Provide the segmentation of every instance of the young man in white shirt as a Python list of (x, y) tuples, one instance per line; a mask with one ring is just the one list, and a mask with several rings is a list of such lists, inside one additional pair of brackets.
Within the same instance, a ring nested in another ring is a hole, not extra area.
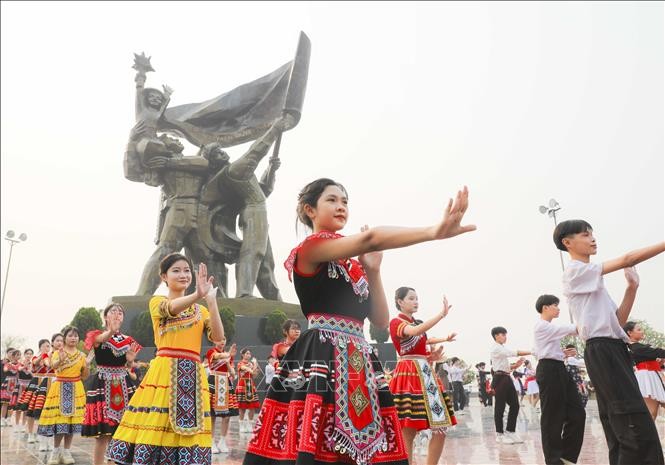
[[(490, 362), (492, 369), (492, 387), (495, 392), (494, 417), (497, 442), (508, 444), (524, 442), (515, 431), (519, 408), (517, 393), (514, 387), (511, 375), (512, 371), (523, 364), (525, 359), (521, 358), (515, 363), (511, 364), (508, 358), (532, 354), (528, 351), (508, 349), (504, 345), (507, 339), (507, 330), (502, 327), (495, 327), (490, 331), (495, 342), (492, 347), (490, 354)], [(506, 404), (510, 405), (506, 428), (504, 433), (503, 417)]]
[[(621, 464), (664, 464), (663, 452), (655, 425), (642, 398), (626, 344), (628, 339), (621, 326), (626, 323), (634, 302), (640, 278), (632, 267), (665, 251), (665, 242), (630, 252), (618, 258), (606, 261), (601, 264), (590, 262), (590, 256), (596, 254), (597, 248), (591, 225), (583, 220), (569, 220), (558, 224), (554, 231), (553, 238), (558, 249), (570, 253), (571, 260), (563, 274), (563, 288), (580, 337), (586, 344), (584, 356), (588, 374), (595, 388), (600, 418), (608, 445), (610, 465)], [(622, 303), (617, 307), (610, 297), (604, 285), (603, 275), (624, 269), (627, 285)]]
[(450, 364), (447, 370), (449, 374), (449, 378), (453, 388), (453, 407), (457, 415), (464, 415), (463, 411), (466, 404), (467, 403), (464, 389), (463, 376), (466, 370), (461, 367), (459, 358), (455, 357), (450, 359), (451, 366)]
[(538, 359), (536, 378), (539, 387), (541, 406), (541, 416), (540, 420), (542, 447), (546, 464), (573, 464), (577, 462), (583, 442), (586, 415), (576, 385), (568, 373), (564, 364), (564, 358), (575, 354), (575, 349), (567, 349), (565, 353), (561, 348), (561, 339), (566, 336), (576, 334), (576, 327), (572, 324), (555, 325), (551, 321), (559, 316), (559, 299), (552, 295), (541, 295), (536, 302), (536, 310), (541, 315), (534, 328), (534, 354)]

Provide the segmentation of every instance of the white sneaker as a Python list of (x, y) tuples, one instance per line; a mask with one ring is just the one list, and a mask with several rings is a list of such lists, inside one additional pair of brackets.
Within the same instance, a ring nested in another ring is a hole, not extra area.
[(515, 444), (515, 442), (513, 438), (511, 433), (507, 432), (503, 434), (501, 440), (501, 444)]
[(68, 449), (63, 449), (60, 461), (60, 463), (66, 465), (70, 465), (75, 464), (75, 461), (71, 454), (71, 451)]
[(61, 449), (57, 448), (51, 452), (47, 461), (47, 465), (56, 465), (60, 464), (61, 456), (60, 450)]
[(230, 451), (225, 441), (225, 437), (222, 436), (219, 441), (218, 443), (218, 447), (221, 453), (229, 453)]
[(503, 438), (504, 434), (505, 433), (496, 433), (496, 442), (498, 443), (502, 443)]
[(213, 441), (211, 449), (212, 450), (212, 454), (219, 454), (221, 452), (218, 446)]
[(509, 432), (510, 436), (511, 436), (514, 443), (524, 443), (524, 440), (515, 432)]
[(27, 443), (30, 444), (35, 443), (37, 440), (36, 436), (34, 433), (30, 433), (28, 434)]

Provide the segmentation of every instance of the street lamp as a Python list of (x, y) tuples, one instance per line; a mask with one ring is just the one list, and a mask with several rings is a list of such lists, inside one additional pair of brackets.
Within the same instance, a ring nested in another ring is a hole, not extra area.
[(14, 238), (15, 234), (14, 230), (9, 230), (6, 234), (4, 239), (10, 243), (10, 249), (7, 270), (5, 274), (5, 282), (3, 287), (2, 300), (0, 304), (0, 319), (4, 308), (4, 300), (5, 302), (7, 284), (9, 271), (11, 262), (13, 247), (14, 245), (27, 240), (27, 236), (25, 233), (21, 233), (16, 239)]
[[(550, 199), (548, 206), (541, 205), (539, 208), (540, 214), (546, 214), (551, 217), (552, 217), (556, 228), (557, 225), (556, 212), (562, 209), (558, 202), (554, 199)], [(559, 249), (561, 267), (563, 272), (564, 268), (565, 270), (562, 252)]]

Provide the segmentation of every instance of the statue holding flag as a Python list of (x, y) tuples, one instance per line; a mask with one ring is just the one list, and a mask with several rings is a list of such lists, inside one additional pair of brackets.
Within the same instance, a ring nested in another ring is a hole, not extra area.
[[(307, 35), (301, 33), (295, 59), (269, 74), (205, 102), (168, 107), (172, 90), (166, 85), (162, 90), (144, 87), (147, 72), (153, 71), (149, 56), (135, 54), (137, 94), (136, 99), (136, 124), (132, 130), (124, 161), (124, 172), (127, 179), (163, 188), (157, 239), (157, 248), (146, 264), (138, 291), (138, 295), (151, 295), (159, 285), (158, 264), (164, 255), (183, 249), (194, 263), (205, 262), (218, 283), (223, 296), (227, 295), (226, 265), (236, 263), (236, 297), (252, 297), (255, 284), (264, 298), (281, 300), (274, 276), (274, 263), (268, 237), (267, 211), (265, 201), (274, 186), (275, 172), (280, 163), (278, 156), (281, 134), (297, 125), (301, 115), (307, 78), (310, 47)], [(247, 153), (232, 162), (222, 148), (238, 145), (255, 139)], [(258, 164), (267, 154), (274, 142), (275, 146), (266, 172), (259, 183), (254, 173)], [(201, 149), (196, 156), (183, 156), (183, 144), (174, 137), (183, 137)], [(237, 225), (242, 230), (242, 240), (236, 233)]]

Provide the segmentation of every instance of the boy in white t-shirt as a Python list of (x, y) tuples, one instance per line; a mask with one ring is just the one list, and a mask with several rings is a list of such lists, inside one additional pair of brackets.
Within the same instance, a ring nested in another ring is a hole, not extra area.
[(535, 306), (540, 316), (534, 328), (534, 354), (538, 360), (536, 379), (540, 390), (541, 412), (540, 420), (542, 447), (546, 464), (576, 463), (582, 447), (586, 415), (576, 385), (568, 373), (564, 364), (564, 357), (575, 354), (575, 349), (563, 351), (561, 347), (561, 339), (566, 336), (576, 334), (576, 327), (572, 324), (555, 325), (551, 321), (559, 316), (559, 299), (552, 295), (542, 295), (537, 300)]
[[(665, 242), (630, 252), (618, 258), (606, 261), (601, 264), (590, 262), (590, 256), (596, 254), (597, 248), (591, 225), (583, 220), (569, 220), (558, 224), (554, 231), (553, 239), (558, 249), (570, 253), (571, 260), (563, 274), (563, 289), (576, 324), (579, 337), (586, 342), (584, 358), (588, 374), (595, 388), (600, 418), (608, 445), (610, 465), (619, 464), (664, 464), (663, 452), (656, 427), (643, 400), (633, 371), (631, 359), (626, 345), (628, 339), (621, 326), (626, 322), (633, 305), (640, 279), (632, 267), (665, 251)], [(613, 302), (604, 285), (603, 275), (623, 269), (628, 283), (622, 303), (618, 306)]]

